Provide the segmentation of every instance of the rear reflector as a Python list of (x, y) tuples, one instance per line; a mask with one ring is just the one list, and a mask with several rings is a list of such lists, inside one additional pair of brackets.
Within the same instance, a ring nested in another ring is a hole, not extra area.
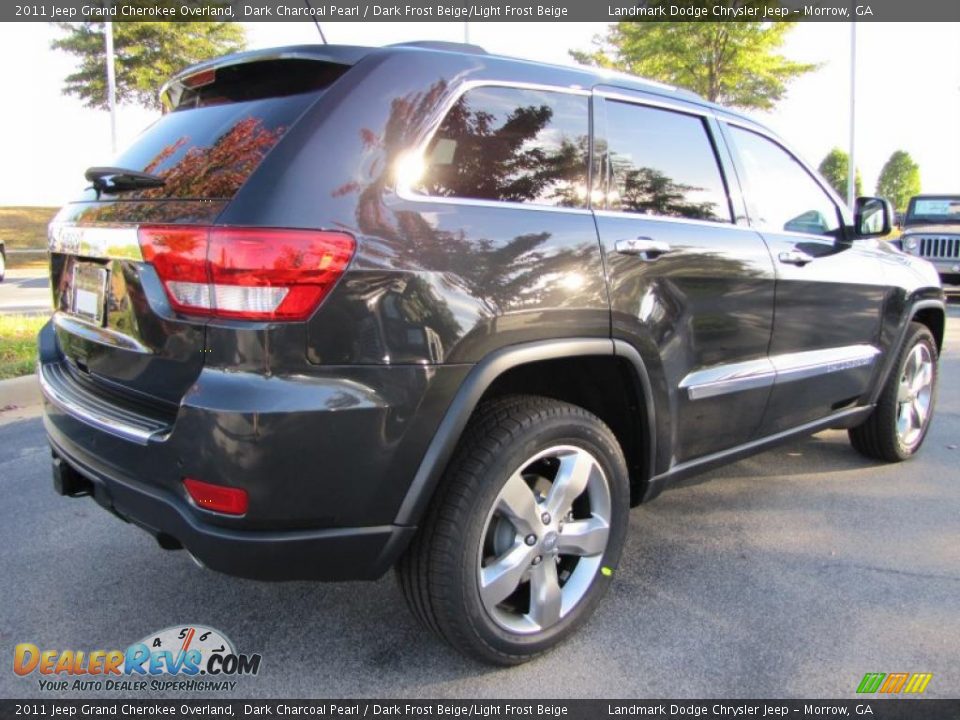
[(282, 229), (179, 226), (140, 226), (138, 233), (144, 259), (153, 265), (161, 279), (172, 306), (179, 312), (225, 318), (256, 320), (303, 320), (311, 315), (344, 272), (355, 251), (355, 239), (346, 233)]
[(190, 478), (184, 478), (183, 482), (191, 498), (200, 508), (216, 512), (233, 515), (244, 515), (248, 508), (248, 495), (245, 489), (221, 486)]

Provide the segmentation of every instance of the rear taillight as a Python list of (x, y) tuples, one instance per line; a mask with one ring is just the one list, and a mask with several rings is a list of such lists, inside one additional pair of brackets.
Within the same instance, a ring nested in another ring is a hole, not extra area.
[(179, 312), (216, 317), (255, 320), (304, 320), (314, 311), (344, 272), (354, 253), (355, 241), (350, 235), (336, 232), (277, 229), (180, 226), (140, 226), (139, 241), (144, 259), (156, 268), (172, 306)]

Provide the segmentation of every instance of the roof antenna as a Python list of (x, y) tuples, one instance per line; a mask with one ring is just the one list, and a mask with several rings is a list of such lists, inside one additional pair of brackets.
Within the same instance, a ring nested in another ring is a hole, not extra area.
[(310, 11), (310, 15), (324, 45), (328, 44), (325, 36), (317, 19), (312, 6), (310, 0), (304, 0), (304, 3)]

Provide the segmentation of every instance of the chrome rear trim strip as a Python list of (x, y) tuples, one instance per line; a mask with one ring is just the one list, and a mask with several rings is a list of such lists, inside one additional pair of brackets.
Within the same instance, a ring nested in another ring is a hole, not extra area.
[(827, 349), (785, 354), (754, 360), (708, 368), (689, 373), (680, 383), (679, 388), (686, 389), (690, 400), (697, 400), (740, 391), (769, 387), (778, 382), (788, 382), (873, 364), (880, 350), (868, 343)]
[(55, 252), (104, 259), (124, 259), (142, 262), (143, 258), (138, 238), (137, 225), (81, 225), (70, 223), (61, 223), (53, 222), (48, 228), (48, 245), (50, 252)]

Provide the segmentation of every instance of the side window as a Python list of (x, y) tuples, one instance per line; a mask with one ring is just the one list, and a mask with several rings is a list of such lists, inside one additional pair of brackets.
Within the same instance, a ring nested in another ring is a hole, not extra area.
[(837, 237), (841, 227), (838, 209), (832, 200), (803, 167), (784, 149), (772, 141), (754, 132), (733, 126), (728, 126), (745, 175), (744, 181), (750, 215), (755, 224), (764, 229)]
[(572, 207), (586, 206), (589, 145), (589, 110), (588, 97), (566, 93), (490, 86), (467, 91), (450, 110), (427, 148), (423, 178), (414, 189), (425, 195)]
[(728, 222), (732, 221), (726, 190), (713, 146), (701, 118), (672, 111), (608, 100), (605, 104), (607, 127), (606, 149), (608, 182), (606, 205), (607, 209), (646, 214)]

